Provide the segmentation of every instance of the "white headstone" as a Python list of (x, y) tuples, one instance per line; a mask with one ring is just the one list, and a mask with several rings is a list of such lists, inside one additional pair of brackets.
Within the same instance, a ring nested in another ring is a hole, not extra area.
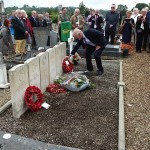
[(7, 84), (7, 76), (6, 65), (4, 64), (0, 64), (0, 84), (4, 85)]
[(56, 65), (55, 52), (55, 48), (51, 48), (47, 50), (49, 58), (49, 64), (48, 62), (49, 66), (48, 69), (49, 67), (48, 71), (49, 69), (49, 83), (53, 83), (55, 78), (56, 78), (56, 72), (57, 74)]
[(62, 68), (62, 54), (61, 45), (56, 45), (55, 47), (54, 45), (55, 52), (56, 66), (56, 71), (58, 72), (56, 72), (58, 77), (60, 75), (61, 75), (63, 71)]
[(49, 63), (48, 59), (49, 55), (48, 57), (48, 52), (42, 52), (44, 53), (40, 53), (36, 56), (39, 57), (40, 61), (40, 75), (41, 81), (40, 79), (41, 83), (41, 89), (43, 93), (46, 91), (46, 88), (49, 84), (49, 71), (48, 67), (49, 69), (49, 64), (47, 63)]
[(32, 58), (31, 58), (24, 62), (26, 64), (27, 64), (29, 72), (29, 84), (33, 86), (38, 86), (36, 87), (41, 88), (40, 83), (40, 71), (39, 58), (38, 57), (34, 57)]
[(65, 59), (66, 55), (66, 43), (64, 42), (62, 42), (60, 43), (61, 49), (62, 53), (61, 51), (62, 57), (62, 63), (64, 59)]
[(9, 70), (10, 89), (11, 95), (12, 104), (13, 116), (17, 118), (19, 118), (27, 109), (27, 105), (25, 104), (24, 97), (25, 92), (29, 85), (28, 72), (28, 68), (26, 64), (20, 64), (15, 66)]

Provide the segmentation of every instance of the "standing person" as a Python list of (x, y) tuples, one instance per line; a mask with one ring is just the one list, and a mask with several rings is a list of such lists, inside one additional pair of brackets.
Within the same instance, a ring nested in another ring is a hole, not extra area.
[(62, 8), (62, 12), (58, 17), (58, 29), (60, 41), (61, 41), (61, 23), (64, 22), (69, 21), (69, 16), (67, 14), (67, 8), (65, 7)]
[[(13, 23), (11, 23), (10, 30), (12, 40), (14, 49), (15, 49), (15, 43), (14, 32), (14, 28), (12, 24)], [(15, 10), (12, 10), (11, 15), (9, 19), (11, 22), (12, 20), (14, 17), (15, 19)]]
[(72, 29), (79, 28), (77, 29), (83, 30), (85, 21), (82, 15), (80, 15), (80, 10), (79, 9), (75, 9), (74, 14), (75, 15), (71, 16), (70, 20), (72, 24)]
[(144, 33), (143, 46), (142, 45), (143, 50), (146, 50), (147, 46), (148, 43), (148, 48), (150, 51), (150, 12), (148, 7), (145, 7), (146, 14), (144, 26)]
[(136, 51), (137, 53), (141, 53), (142, 44), (144, 35), (144, 29), (146, 25), (146, 11), (147, 10), (143, 9), (141, 11), (141, 17), (140, 15), (137, 19), (136, 28), (137, 39), (136, 44)]
[(92, 63), (91, 58), (92, 53), (94, 53), (94, 56), (97, 66), (98, 69), (96, 75), (102, 75), (104, 72), (102, 64), (101, 59), (100, 57), (104, 49), (107, 44), (107, 42), (105, 38), (103, 33), (95, 29), (89, 28), (91, 29), (89, 29), (85, 31), (84, 32), (78, 29), (76, 29), (73, 31), (73, 35), (75, 39), (78, 39), (78, 41), (76, 45), (73, 49), (71, 53), (73, 55), (74, 55), (82, 44), (86, 51), (86, 62), (87, 70), (89, 71), (93, 71), (93, 67)]
[(88, 26), (89, 24), (89, 28), (91, 26), (91, 22), (89, 22), (89, 19), (93, 16), (95, 15), (95, 10), (93, 9), (90, 10), (90, 15), (88, 15), (87, 20), (86, 19)]
[(50, 30), (54, 29), (52, 27), (52, 21), (48, 12), (45, 13), (45, 18), (44, 18), (46, 21), (47, 25), (50, 29)]
[(33, 30), (29, 20), (28, 18), (25, 10), (21, 10), (22, 14), (22, 19), (24, 23), (26, 31), (28, 31), (28, 34), (26, 36), (26, 42), (27, 44), (31, 44), (32, 43), (32, 39), (31, 38), (33, 34)]
[(92, 16), (89, 20), (89, 22), (91, 22), (90, 28), (96, 29), (100, 31), (102, 31), (101, 23), (103, 23), (103, 19), (99, 14), (99, 9), (96, 9), (95, 11), (95, 15)]
[(109, 11), (106, 15), (106, 20), (105, 18), (106, 23), (105, 32), (105, 36), (108, 42), (109, 42), (109, 36), (111, 36), (111, 40), (110, 44), (114, 44), (114, 40), (116, 29), (117, 24), (119, 20), (119, 15), (116, 11), (116, 6), (117, 5), (113, 4), (111, 6), (111, 11)]
[[(37, 27), (39, 27), (39, 21), (37, 16), (37, 12), (33, 10), (31, 14), (33, 15), (29, 18), (32, 28)], [(32, 47), (33, 49), (37, 49), (36, 45), (35, 36), (34, 38), (34, 33), (33, 31), (32, 42)]]
[(1, 26), (0, 37), (0, 53), (1, 51), (4, 57), (4, 59), (6, 59), (8, 55), (9, 49), (12, 42), (10, 30), (9, 27), (10, 29), (11, 24), (10, 20), (6, 19), (5, 20), (3, 24), (5, 25), (2, 27)]
[(39, 27), (39, 21), (37, 16), (38, 16), (36, 11), (33, 10), (31, 14), (33, 15), (29, 18), (32, 28), (33, 27)]
[(122, 23), (123, 29), (122, 42), (126, 44), (130, 44), (132, 35), (132, 29), (134, 26), (134, 21), (131, 17), (132, 13), (131, 11), (127, 11), (126, 13), (126, 17), (123, 21)]
[[(139, 15), (140, 17), (139, 10), (138, 8), (133, 8), (133, 14), (131, 16), (132, 19), (134, 19), (134, 23), (136, 26), (137, 19)], [(136, 29), (134, 27), (133, 32), (133, 36), (135, 45), (137, 40), (136, 37), (137, 37), (136, 33)]]
[(44, 18), (43, 14), (38, 14), (39, 26), (40, 27), (47, 27), (47, 23), (45, 19)]
[(22, 14), (22, 13), (20, 9), (17, 9), (15, 13), (15, 15), (16, 13), (15, 18), (12, 19), (12, 23), (14, 28), (14, 35), (16, 44), (16, 48), (15, 50), (16, 56), (22, 55), (21, 56), (27, 52), (25, 52), (26, 42), (26, 35), (28, 35), (28, 31), (26, 31), (24, 23), (22, 19), (21, 20)]

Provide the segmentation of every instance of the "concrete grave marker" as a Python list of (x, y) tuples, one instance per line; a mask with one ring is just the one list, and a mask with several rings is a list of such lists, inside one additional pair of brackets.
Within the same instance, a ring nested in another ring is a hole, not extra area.
[(54, 45), (55, 52), (56, 66), (56, 71), (58, 72), (56, 72), (58, 77), (60, 75), (61, 75), (63, 71), (62, 68), (62, 52), (61, 45), (56, 45), (55, 47)]
[(39, 57), (40, 63), (40, 75), (41, 81), (40, 79), (41, 89), (43, 93), (46, 91), (46, 88), (49, 84), (49, 69), (48, 71), (49, 64), (47, 63), (49, 63), (48, 59), (49, 55), (48, 57), (48, 52), (42, 52), (44, 53), (40, 53), (36, 56)]
[(56, 78), (56, 74), (57, 72), (56, 67), (56, 63), (55, 54), (56, 56), (55, 52), (55, 48), (51, 48), (47, 50), (49, 58), (49, 64), (48, 62), (49, 66), (48, 68), (49, 72), (49, 83), (53, 83), (55, 78)]
[(24, 99), (24, 95), (26, 90), (29, 85), (28, 72), (28, 66), (25, 64), (20, 64), (15, 66), (9, 70), (10, 87), (11, 95), (12, 105), (13, 115), (14, 117), (19, 118), (27, 109), (27, 105), (25, 103)]
[(35, 27), (33, 28), (36, 44), (37, 48), (42, 47), (43, 47), (47, 46), (48, 36), (50, 36), (50, 29), (46, 27)]
[(32, 58), (31, 58), (24, 62), (26, 64), (27, 64), (29, 72), (29, 84), (33, 86), (38, 86), (36, 87), (41, 88), (40, 81), (40, 71), (39, 58), (38, 57), (34, 57)]
[(65, 59), (66, 55), (66, 43), (65, 42), (61, 42), (60, 44), (61, 48), (62, 53), (61, 51), (62, 59), (62, 63), (64, 59)]
[(58, 38), (58, 33), (54, 31), (50, 31), (50, 46), (52, 47), (56, 45), (57, 45), (58, 41), (57, 42)]

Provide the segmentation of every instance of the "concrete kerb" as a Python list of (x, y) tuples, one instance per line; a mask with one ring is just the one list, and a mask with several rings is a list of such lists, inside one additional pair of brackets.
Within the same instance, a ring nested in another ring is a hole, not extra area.
[(0, 108), (0, 114), (1, 114), (8, 108), (12, 105), (12, 101), (10, 100)]
[(124, 94), (124, 89), (125, 83), (123, 81), (123, 68), (122, 64), (123, 66), (123, 62), (124, 61), (120, 60), (120, 64), (118, 65), (120, 65), (119, 80), (118, 84), (119, 92), (119, 122), (118, 137), (118, 150), (125, 150), (125, 128), (124, 113), (124, 97), (123, 92)]

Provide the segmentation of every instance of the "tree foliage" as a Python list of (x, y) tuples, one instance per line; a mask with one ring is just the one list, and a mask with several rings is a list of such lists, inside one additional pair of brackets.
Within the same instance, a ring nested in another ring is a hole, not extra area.
[(139, 9), (140, 10), (141, 10), (146, 7), (149, 7), (149, 5), (144, 3), (137, 3), (135, 7)]

